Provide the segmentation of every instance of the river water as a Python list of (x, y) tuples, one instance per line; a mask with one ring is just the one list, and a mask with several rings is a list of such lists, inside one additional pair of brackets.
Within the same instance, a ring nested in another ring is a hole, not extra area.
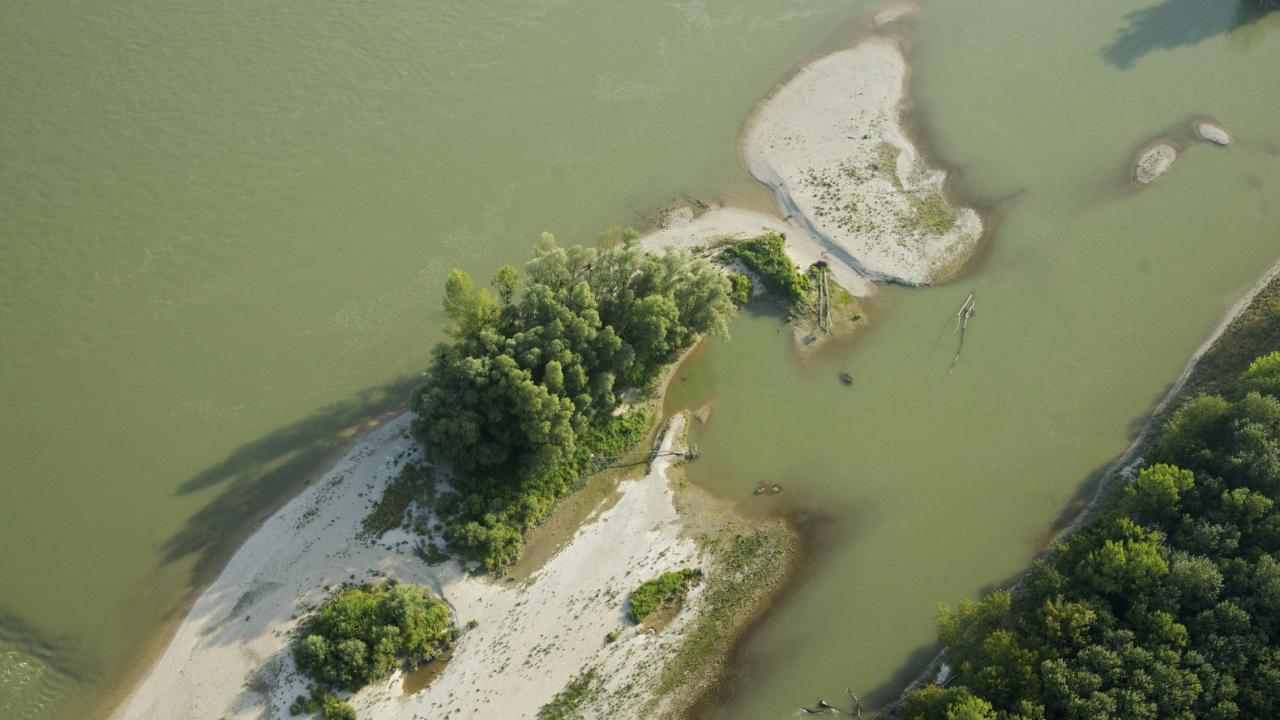
[[(4, 3), (0, 23), (0, 406), (0, 716), (25, 720), (92, 716), (117, 694), (237, 542), (364, 423), (400, 403), (442, 327), (436, 307), (445, 270), (458, 265), (480, 276), (523, 256), (542, 229), (582, 242), (610, 223), (642, 225), (656, 207), (681, 194), (770, 207), (737, 163), (735, 139), (753, 104), (807, 56), (855, 36), (866, 2), (757, 0), (617, 4), (570, 0), (493, 4), (391, 0), (380, 3), (122, 0), (94, 5)], [(1229, 302), (1280, 251), (1280, 99), (1264, 69), (1280, 50), (1280, 17), (1243, 18), (1228, 0), (1084, 1), (1051, 5), (974, 0), (932, 4), (914, 28), (914, 117), (941, 159), (964, 170), (963, 190), (998, 207), (999, 226), (978, 268), (943, 289), (882, 291), (871, 332), (805, 362), (793, 358), (772, 316), (750, 312), (735, 323), (733, 341), (708, 345), (685, 369), (676, 398), (717, 403), (693, 468), (698, 480), (764, 513), (749, 489), (761, 479), (785, 485), (774, 501), (817, 515), (818, 563), (742, 650), (726, 716), (778, 718), (819, 697), (840, 698), (846, 686), (879, 699), (929, 651), (933, 603), (972, 595), (1017, 573), (1095, 471), (1114, 455)], [(1239, 141), (1227, 150), (1192, 144), (1169, 177), (1140, 193), (1125, 184), (1127, 156), (1146, 140), (1203, 112), (1223, 120)], [(959, 365), (948, 375), (955, 341), (945, 323), (970, 290), (979, 298)], [(839, 369), (855, 375), (852, 389), (834, 381)]]

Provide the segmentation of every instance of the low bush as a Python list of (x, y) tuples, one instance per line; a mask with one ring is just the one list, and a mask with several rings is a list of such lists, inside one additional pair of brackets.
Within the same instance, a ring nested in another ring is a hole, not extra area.
[(601, 690), (597, 669), (591, 668), (582, 672), (567, 684), (565, 688), (539, 710), (535, 720), (573, 720), (581, 716), (580, 712)]
[(760, 279), (767, 290), (777, 296), (794, 313), (802, 312), (809, 306), (812, 283), (808, 277), (798, 271), (785, 252), (783, 239), (778, 234), (768, 234), (755, 238), (739, 242), (725, 248), (720, 255), (721, 260), (728, 263), (740, 262)]
[(740, 273), (731, 273), (729, 277), (731, 289), (730, 292), (730, 297), (736, 306), (740, 307), (744, 306), (751, 300), (753, 292), (753, 285), (750, 277)]
[(640, 585), (628, 598), (627, 618), (637, 624), (662, 607), (682, 600), (689, 588), (701, 579), (701, 570), (685, 568), (679, 571), (665, 573)]
[(322, 720), (356, 720), (356, 713), (354, 708), (331, 693), (318, 690), (313, 688), (310, 696), (299, 696), (289, 707), (290, 714), (293, 715), (317, 713)]

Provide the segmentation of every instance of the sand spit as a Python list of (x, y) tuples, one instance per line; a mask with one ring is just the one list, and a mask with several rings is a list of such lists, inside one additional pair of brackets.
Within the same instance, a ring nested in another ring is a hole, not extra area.
[[(659, 635), (624, 623), (623, 601), (636, 584), (659, 573), (703, 562), (695, 542), (683, 536), (668, 477), (673, 457), (655, 459), (646, 477), (621, 482), (617, 503), (578, 530), (564, 548), (526, 581), (517, 584), (467, 576), (454, 561), (430, 568), (412, 554), (408, 536), (397, 530), (376, 543), (360, 538), (360, 522), (389, 480), (419, 452), (407, 432), (408, 414), (366, 435), (333, 469), (274, 515), (238, 551), (220, 577), (200, 597), (147, 677), (112, 717), (116, 720), (196, 720), (288, 717), (288, 704), (306, 689), (288, 650), (291, 634), (303, 614), (327, 595), (325, 588), (349, 581), (376, 581), (384, 576), (433, 588), (450, 603), (460, 626), (474, 620), (479, 624), (463, 634), (447, 667), (424, 691), (404, 696), (402, 674), (361, 691), (351, 701), (362, 720), (406, 720), (417, 717), (531, 717), (585, 667), (599, 667), (603, 686), (598, 698), (610, 717), (632, 717), (644, 704), (644, 687), (661, 669), (659, 659), (680, 644), (682, 628), (698, 613), (699, 591), (693, 591), (683, 613)], [(661, 442), (669, 450), (682, 440), (685, 416), (673, 418)], [(607, 632), (621, 631), (617, 642), (605, 643)]]
[(976, 211), (953, 206), (944, 194), (945, 172), (927, 166), (912, 142), (905, 135), (900, 122), (907, 66), (897, 42), (879, 37), (824, 57), (805, 67), (762, 104), (743, 135), (742, 152), (750, 173), (773, 190), (784, 212), (817, 238), (824, 249), (867, 278), (919, 286), (941, 280), (954, 273), (975, 250), (984, 228)]

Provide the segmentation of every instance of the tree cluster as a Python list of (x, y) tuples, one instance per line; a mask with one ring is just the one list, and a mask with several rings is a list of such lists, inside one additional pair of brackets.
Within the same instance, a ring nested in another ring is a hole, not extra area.
[(450, 340), (437, 346), (423, 384), (412, 394), (413, 432), (424, 445), (429, 459), (453, 470), (448, 491), (437, 494), (435, 505), (449, 549), (493, 571), (514, 561), (525, 533), (592, 469), (594, 453), (620, 453), (643, 437), (650, 421), (641, 413), (614, 417), (623, 388), (647, 386), (679, 353), (705, 332), (724, 335), (734, 311), (729, 281), (705, 261), (676, 250), (657, 255), (644, 252), (629, 234), (608, 233), (597, 248), (560, 247), (545, 233), (522, 277), (511, 265), (500, 269), (491, 281), (492, 290), (477, 287), (467, 273), (454, 269), (447, 280), (444, 302)]
[(327, 600), (303, 626), (293, 651), (298, 670), (327, 690), (356, 691), (368, 683), (387, 677), (400, 665), (414, 668), (434, 660), (456, 637), (449, 608), (419, 585), (387, 583), (375, 586), (348, 587)]
[(1115, 720), (1280, 718), (1280, 508), (1280, 352), (1258, 358), (1236, 382), (1224, 384), (1222, 395), (1199, 395), (1172, 413), (1141, 472), (1102, 512), (1034, 566), (1014, 595), (1000, 590), (977, 602), (961, 602), (957, 611), (940, 608), (939, 634), (949, 650), (957, 682), (950, 687), (929, 686), (908, 696), (898, 716), (928, 720), (963, 718)]

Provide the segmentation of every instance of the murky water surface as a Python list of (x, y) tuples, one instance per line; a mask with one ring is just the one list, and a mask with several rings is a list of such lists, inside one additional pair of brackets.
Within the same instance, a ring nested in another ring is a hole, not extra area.
[[(570, 0), (493, 4), (392, 0), (377, 4), (117, 1), (97, 4), (7, 3), (0, 16), (0, 460), (0, 716), (25, 720), (84, 717), (127, 679), (238, 540), (368, 419), (399, 402), (441, 331), (436, 303), (446, 269), (459, 265), (481, 276), (524, 255), (542, 229), (582, 242), (610, 223), (641, 224), (655, 207), (683, 193), (767, 207), (736, 161), (735, 138), (753, 104), (804, 57), (849, 35), (866, 3), (766, 0), (615, 4)], [(685, 370), (678, 396), (717, 403), (693, 468), (700, 481), (751, 506), (776, 501), (824, 511), (822, 564), (744, 648), (728, 716), (773, 719), (848, 687), (878, 699), (929, 650), (933, 602), (972, 595), (1018, 572), (1093, 472), (1124, 447), (1132, 429), (1230, 301), (1280, 250), (1280, 98), (1265, 68), (1280, 50), (1280, 14), (1256, 19), (1225, 0), (1090, 0), (1052, 5), (970, 0), (930, 4), (915, 27), (915, 115), (942, 159), (964, 170), (964, 189), (999, 206), (1000, 226), (979, 269), (948, 288), (881, 293), (874, 328), (856, 342), (800, 363), (768, 315), (744, 314), (730, 343), (712, 343)], [(1126, 160), (1136, 146), (1170, 128), (1189, 147), (1171, 175), (1139, 194), (1125, 184)], [(1184, 128), (1201, 113), (1219, 118), (1239, 139), (1229, 150), (1190, 143)], [(947, 320), (970, 290), (979, 300), (958, 366)], [(784, 494), (764, 501), (749, 494), (758, 480), (783, 483)], [(850, 389), (834, 379), (844, 369), (856, 377)]]

